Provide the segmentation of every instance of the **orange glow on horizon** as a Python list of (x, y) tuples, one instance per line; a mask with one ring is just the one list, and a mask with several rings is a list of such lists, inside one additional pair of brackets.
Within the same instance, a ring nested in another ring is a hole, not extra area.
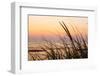
[(72, 28), (70, 26), (72, 25), (76, 27), (77, 27), (77, 29), (81, 32), (83, 32), (81, 33), (87, 35), (88, 33), (88, 18), (86, 17), (63, 17), (49, 16), (29, 16), (29, 30), (28, 28), (29, 32), (29, 36), (30, 38), (36, 36), (50, 36), (48, 37), (53, 36), (56, 34), (57, 35), (65, 35), (65, 32), (59, 23), (59, 21), (62, 22), (60, 21), (64, 21), (67, 26), (68, 24), (68, 27), (72, 35), (75, 35), (75, 33), (74, 33)]

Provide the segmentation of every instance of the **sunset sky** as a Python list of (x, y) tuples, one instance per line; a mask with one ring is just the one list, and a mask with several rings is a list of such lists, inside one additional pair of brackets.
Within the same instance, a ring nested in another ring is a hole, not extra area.
[(58, 16), (60, 17), (54, 16), (29, 16), (29, 26), (28, 24), (29, 27), (28, 32), (29, 30), (28, 34), (29, 32), (28, 36), (29, 34), (29, 41), (31, 42), (32, 41), (36, 41), (41, 40), (42, 37), (45, 37), (51, 39), (56, 39), (57, 35), (61, 35), (61, 36), (65, 35), (65, 33), (63, 29), (59, 23), (59, 21), (62, 22), (60, 21), (64, 21), (67, 25), (70, 31), (73, 36), (76, 35), (75, 31), (74, 33), (71, 27), (69, 26), (71, 25), (76, 26), (74, 27), (78, 27), (77, 28), (83, 35), (87, 35), (88, 33), (88, 18), (86, 17), (66, 17), (68, 16), (64, 17), (62, 17)]

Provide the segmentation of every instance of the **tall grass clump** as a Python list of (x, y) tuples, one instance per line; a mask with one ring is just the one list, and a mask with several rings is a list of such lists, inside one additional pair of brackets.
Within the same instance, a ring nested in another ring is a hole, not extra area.
[[(60, 21), (59, 23), (65, 32), (66, 33), (66, 37), (69, 38), (69, 42), (71, 48), (70, 52), (71, 51), (73, 52), (71, 53), (70, 54), (72, 59), (73, 58), (87, 58), (88, 56), (88, 47), (86, 41), (83, 36), (82, 33), (81, 34), (75, 26), (75, 28), (71, 25), (70, 25), (75, 33), (77, 33), (77, 34), (74, 38), (70, 32), (69, 27), (68, 29), (68, 25), (66, 25), (62, 20), (62, 24)], [(68, 43), (67, 41), (65, 41), (67, 39), (65, 39), (61, 41), (64, 41), (64, 45), (65, 48), (65, 44)], [(66, 51), (65, 49), (64, 51)], [(68, 50), (68, 47), (67, 48)]]
[(71, 24), (70, 26), (73, 30), (73, 32), (77, 34), (78, 35), (73, 36), (70, 31), (71, 31), (68, 27), (68, 25), (67, 25), (62, 21), (63, 22), (59, 22), (60, 26), (62, 27), (64, 32), (65, 32), (65, 37), (58, 36), (59, 40), (60, 38), (61, 44), (62, 45), (64, 46), (58, 47), (54, 42), (50, 41), (46, 40), (47, 39), (43, 40), (48, 44), (43, 46), (45, 47), (42, 47), (43, 51), (44, 49), (47, 55), (47, 57), (49, 60), (62, 59), (72, 59), (83, 58), (87, 58), (88, 56), (88, 48), (86, 40), (76, 27), (73, 27)]

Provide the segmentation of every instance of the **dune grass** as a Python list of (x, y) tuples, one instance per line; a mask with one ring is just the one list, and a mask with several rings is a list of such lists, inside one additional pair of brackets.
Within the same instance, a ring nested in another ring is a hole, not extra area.
[[(69, 45), (72, 46), (72, 51), (73, 55), (72, 53), (72, 58), (87, 58), (88, 56), (88, 47), (86, 42), (82, 34), (82, 33), (79, 32), (77, 28), (72, 26), (71, 24), (70, 27), (72, 27), (73, 31), (78, 34), (74, 37), (71, 35), (70, 30), (69, 30), (67, 25), (62, 21), (62, 22), (63, 23), (59, 22), (66, 34), (66, 35), (69, 39), (71, 44)], [(76, 31), (75, 32), (75, 30), (76, 30)], [(67, 42), (66, 41), (66, 43), (67, 43)]]

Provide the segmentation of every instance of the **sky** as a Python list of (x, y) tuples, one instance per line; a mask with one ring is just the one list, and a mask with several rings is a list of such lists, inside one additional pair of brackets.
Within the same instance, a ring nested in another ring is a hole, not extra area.
[(65, 32), (59, 23), (59, 21), (62, 22), (62, 21), (66, 24), (69, 29), (71, 33), (71, 35), (75, 36), (76, 35), (78, 34), (74, 32), (71, 26), (72, 26), (78, 29), (83, 35), (87, 35), (88, 33), (88, 18), (86, 17), (73, 17), (63, 16), (65, 17), (59, 16), (37, 16), (31, 15), (33, 16), (29, 16), (28, 21), (29, 19), (28, 30), (29, 42), (36, 41), (38, 41), (42, 39), (40, 38), (45, 38), (55, 40), (57, 40), (57, 37), (58, 35), (63, 36), (65, 35)]

